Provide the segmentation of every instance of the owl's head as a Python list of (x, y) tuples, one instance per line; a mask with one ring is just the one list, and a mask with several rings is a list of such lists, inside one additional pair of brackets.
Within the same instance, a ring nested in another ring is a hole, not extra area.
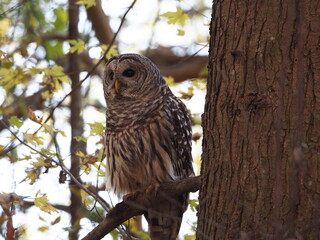
[(106, 101), (118, 100), (122, 99), (127, 100), (144, 100), (160, 94), (161, 90), (166, 84), (159, 70), (151, 60), (139, 54), (125, 54), (113, 57), (107, 62), (104, 73), (104, 89)]

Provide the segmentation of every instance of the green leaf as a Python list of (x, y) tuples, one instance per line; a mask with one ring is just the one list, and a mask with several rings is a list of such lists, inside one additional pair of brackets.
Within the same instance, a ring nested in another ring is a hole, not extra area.
[(188, 234), (184, 236), (184, 240), (195, 240), (196, 238), (195, 234), (192, 235)]
[(81, 141), (86, 142), (87, 140), (88, 139), (82, 136), (77, 136), (73, 138), (75, 139), (75, 140), (79, 142)]
[(41, 193), (39, 189), (37, 193), (36, 192), (36, 197), (34, 201), (35, 205), (36, 206), (42, 211), (47, 212), (45, 213), (51, 214), (51, 212), (58, 212), (56, 208), (55, 208), (50, 204), (48, 203), (48, 199), (46, 195), (44, 193), (40, 198), (39, 195)]
[(54, 14), (56, 18), (53, 24), (54, 26), (54, 30), (55, 32), (59, 32), (64, 33), (66, 31), (67, 27), (68, 15), (67, 11), (63, 7), (59, 7), (59, 8), (54, 9)]
[(31, 159), (31, 156), (29, 155), (24, 155), (24, 158), (18, 158), (18, 161), (22, 161), (26, 160), (27, 161)]
[(207, 76), (208, 74), (208, 67), (206, 66), (202, 68), (199, 73), (199, 76)]
[(119, 232), (115, 229), (111, 231), (110, 234), (114, 240), (120, 239), (119, 238)]
[(60, 216), (58, 217), (53, 221), (52, 220), (51, 225), (54, 225), (60, 222), (61, 221), (61, 217)]
[(194, 213), (196, 211), (199, 203), (198, 199), (192, 199), (194, 200), (190, 200), (189, 203), (191, 209)]
[[(49, 60), (55, 60), (59, 57), (61, 57), (65, 56), (65, 54), (63, 50), (63, 41), (50, 40), (46, 40), (43, 44), (44, 49), (45, 47), (46, 53), (46, 58)], [(61, 32), (64, 34), (64, 33), (62, 30)], [(65, 25), (67, 25), (66, 22)]]
[(93, 6), (96, 6), (96, 1), (94, 0), (80, 0), (76, 2), (76, 4), (81, 5), (85, 5), (86, 8), (89, 8)]
[(23, 121), (16, 116), (11, 116), (9, 120), (8, 120), (10, 124), (19, 128), (23, 125)]
[(93, 122), (95, 123), (90, 123), (88, 124), (91, 128), (90, 134), (93, 135), (98, 135), (104, 133), (105, 128), (102, 123), (98, 122)]
[(184, 36), (185, 35), (185, 31), (181, 29), (177, 29), (178, 33), (176, 34), (179, 36)]
[(38, 230), (38, 231), (43, 232), (47, 231), (49, 228), (48, 226), (41, 226), (43, 227), (39, 227)]
[(77, 52), (79, 54), (83, 52), (86, 48), (85, 43), (83, 40), (79, 39), (77, 40), (68, 40), (68, 42), (69, 42), (71, 46), (69, 50), (71, 54), (72, 53)]
[(177, 7), (177, 11), (175, 12), (167, 12), (161, 15), (162, 16), (166, 18), (167, 18), (168, 25), (169, 24), (177, 24), (181, 26), (182, 28), (185, 24), (185, 21), (189, 19), (189, 16), (185, 13), (184, 12), (181, 8)]

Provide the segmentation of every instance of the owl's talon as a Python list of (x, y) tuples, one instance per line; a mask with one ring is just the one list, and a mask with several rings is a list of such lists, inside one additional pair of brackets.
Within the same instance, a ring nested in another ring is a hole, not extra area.
[(134, 199), (140, 194), (141, 194), (141, 191), (139, 190), (137, 190), (133, 192), (125, 195), (123, 196), (123, 200), (124, 202)]
[(160, 186), (160, 184), (158, 183), (153, 183), (151, 184), (147, 187), (146, 192), (148, 194), (150, 194), (154, 192), (155, 197), (156, 196), (159, 188)]

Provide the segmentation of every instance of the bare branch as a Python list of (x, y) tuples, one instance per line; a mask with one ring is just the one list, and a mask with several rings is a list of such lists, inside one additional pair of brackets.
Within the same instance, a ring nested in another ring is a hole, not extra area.
[(142, 193), (136, 197), (125, 202), (124, 201), (118, 204), (112, 209), (108, 213), (103, 221), (81, 240), (97, 240), (102, 238), (110, 232), (119, 225), (125, 221), (136, 215), (140, 215), (147, 211), (151, 206), (156, 205), (171, 198), (175, 197), (188, 192), (196, 192), (200, 187), (202, 177), (198, 176), (184, 179), (180, 181), (174, 182), (170, 182), (162, 184), (157, 191), (156, 195), (145, 192)]

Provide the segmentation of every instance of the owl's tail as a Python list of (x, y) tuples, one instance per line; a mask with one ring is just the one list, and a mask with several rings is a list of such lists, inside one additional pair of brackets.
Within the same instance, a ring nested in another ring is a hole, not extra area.
[(145, 216), (148, 222), (149, 231), (149, 235), (151, 240), (176, 240), (179, 232), (183, 214), (187, 207), (188, 201), (188, 194), (175, 198), (171, 198), (164, 202), (155, 206), (148, 210)]

